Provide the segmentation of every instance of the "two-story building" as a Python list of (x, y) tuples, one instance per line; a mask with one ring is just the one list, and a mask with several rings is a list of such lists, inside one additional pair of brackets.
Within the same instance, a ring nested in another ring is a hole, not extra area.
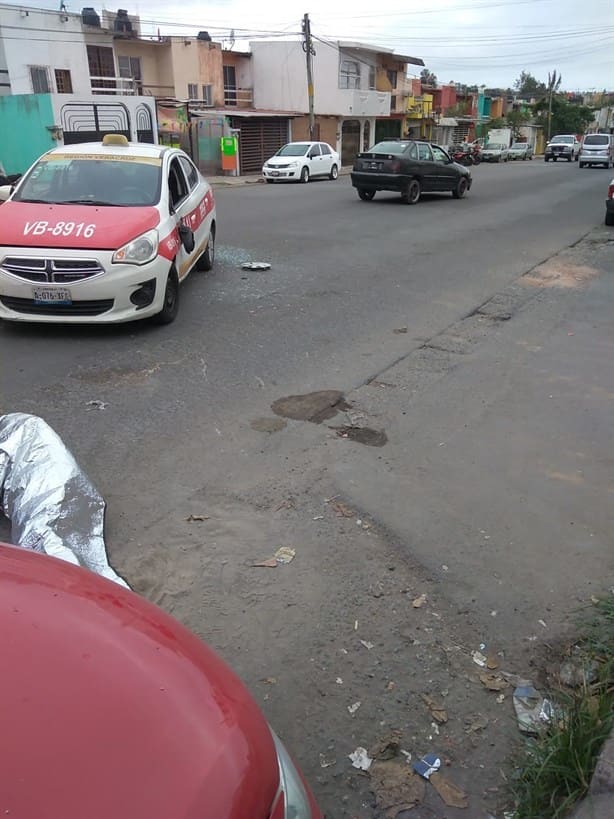
[[(392, 50), (351, 41), (319, 40), (315, 44), (313, 62), (315, 138), (329, 143), (340, 152), (342, 164), (350, 164), (357, 153), (385, 136), (401, 136), (406, 102), (412, 88), (406, 83), (407, 65), (424, 65), (421, 59), (395, 54)], [(301, 112), (292, 121), (292, 140), (309, 139), (309, 105), (304, 52), (300, 41), (258, 41), (251, 43), (254, 102), (257, 109)]]
[(240, 135), (239, 161), (241, 173), (258, 172), (264, 161), (290, 139), (292, 111), (254, 109), (254, 103), (251, 53), (226, 49), (219, 42), (214, 42), (207, 31), (201, 31), (195, 36), (160, 36), (156, 38), (126, 38), (116, 40), (115, 47), (121, 76), (137, 82), (143, 93), (153, 95), (157, 101), (159, 126), (162, 140), (178, 144), (187, 150), (206, 174), (221, 172), (220, 138), (233, 132)]
[(43, 152), (57, 145), (101, 139), (104, 133), (119, 132), (134, 140), (157, 143), (156, 113), (153, 98), (142, 96), (137, 83), (121, 75), (114, 44), (117, 37), (134, 36), (138, 33), (138, 20), (123, 12), (103, 13), (103, 19), (92, 9), (84, 9), (81, 14), (22, 6), (0, 4), (0, 159), (8, 173), (21, 173)]

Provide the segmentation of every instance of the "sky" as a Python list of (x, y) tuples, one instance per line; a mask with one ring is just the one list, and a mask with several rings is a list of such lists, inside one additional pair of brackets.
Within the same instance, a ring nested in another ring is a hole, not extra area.
[[(401, 54), (420, 57), (440, 81), (494, 87), (511, 87), (523, 70), (546, 83), (549, 72), (555, 70), (562, 75), (562, 91), (614, 90), (614, 0), (427, 0), (390, 0), (384, 5), (371, 0), (354, 0), (334, 3), (329, 0), (260, 0), (212, 0), (206, 3), (190, 0), (175, 4), (162, 0), (118, 0), (116, 4), (141, 17), (143, 34), (190, 34), (207, 29), (214, 40), (230, 45), (231, 30), (235, 32), (235, 49), (247, 49), (249, 39), (289, 38), (299, 33), (303, 13), (309, 13), (314, 37), (356, 40), (393, 49)], [(44, 8), (59, 8), (59, 0), (30, 0), (27, 5)], [(82, 7), (65, 0), (68, 11), (79, 12)], [(83, 0), (83, 5), (101, 6), (91, 0)], [(410, 66), (410, 73), (421, 70)], [(107, 2), (106, 8), (117, 8)]]

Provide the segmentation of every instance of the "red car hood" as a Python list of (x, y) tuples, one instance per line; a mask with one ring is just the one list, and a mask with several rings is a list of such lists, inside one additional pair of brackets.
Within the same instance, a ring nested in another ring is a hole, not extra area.
[(0, 812), (23, 818), (85, 819), (267, 819), (279, 782), (277, 759), (268, 725), (243, 684), (209, 648), (172, 618), (133, 593), (76, 566), (22, 549), (0, 545), (0, 622), (2, 670), (0, 677)]
[[(159, 211), (154, 207), (108, 207), (84, 205), (50, 205), (9, 200), (3, 205), (0, 223), (0, 246), (101, 250), (115, 250), (148, 230), (157, 226), (160, 220)], [(67, 224), (72, 224), (72, 229), (68, 233)]]

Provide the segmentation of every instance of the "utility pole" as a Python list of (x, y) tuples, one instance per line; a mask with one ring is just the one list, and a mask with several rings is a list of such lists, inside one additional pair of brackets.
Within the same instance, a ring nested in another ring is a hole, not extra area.
[(305, 12), (302, 22), (302, 31), (304, 38), (302, 46), (306, 56), (307, 83), (308, 89), (309, 121), (309, 136), (311, 141), (315, 141), (315, 124), (314, 101), (313, 70), (313, 57), (316, 53), (313, 45), (310, 25), (309, 14)]
[(549, 142), (552, 135), (551, 131), (552, 113), (552, 109), (554, 92), (558, 89), (561, 83), (561, 75), (554, 70), (552, 74), (548, 73), (548, 92), (549, 96), (548, 113), (548, 119), (547, 138)]

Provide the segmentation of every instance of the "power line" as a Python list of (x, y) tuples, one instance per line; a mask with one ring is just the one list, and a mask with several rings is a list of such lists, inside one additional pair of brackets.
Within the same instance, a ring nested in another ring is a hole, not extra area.
[[(352, 19), (371, 19), (385, 17), (409, 17), (436, 14), (447, 14), (459, 11), (479, 11), (510, 6), (527, 5), (533, 5), (539, 2), (554, 2), (554, 0), (508, 0), (502, 2), (479, 4), (473, 4), (469, 6), (448, 6), (444, 8), (430, 9), (422, 9), (410, 11), (405, 10), (396, 12), (392, 11), (374, 14), (362, 15), (352, 15)], [(327, 19), (343, 19), (347, 20), (347, 15), (330, 15)]]
[[(537, 42), (561, 41), (582, 39), (614, 32), (614, 26), (606, 27), (601, 26), (589, 29), (560, 34), (523, 35), (511, 36), (478, 36), (472, 37), (471, 45), (480, 44), (490, 45), (499, 44), (519, 44)], [(443, 46), (457, 47), (461, 45), (466, 45), (466, 38), (462, 36), (439, 37), (426, 37), (421, 35), (413, 39), (420, 43), (435, 44)], [(375, 35), (376, 39), (398, 42), (399, 37), (394, 35)], [(328, 35), (333, 39), (348, 39), (343, 37)], [(373, 38), (373, 30), (370, 34)]]

